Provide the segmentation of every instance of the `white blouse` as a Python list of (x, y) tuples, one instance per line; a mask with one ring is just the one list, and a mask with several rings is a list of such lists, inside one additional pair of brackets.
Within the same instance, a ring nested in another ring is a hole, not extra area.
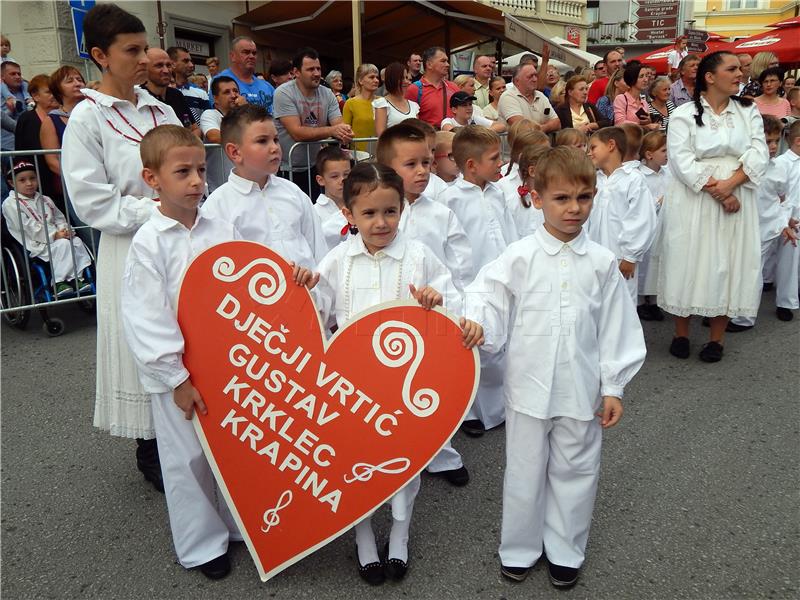
[[(484, 266), (465, 293), (466, 317), (484, 326), (484, 352), (498, 352), (508, 341), (507, 364), (504, 380), (506, 405), (514, 410), (541, 419), (564, 417), (585, 421), (594, 419), (603, 395), (622, 397), (626, 386), (643, 364), (646, 352), (643, 334), (635, 308), (612, 253), (590, 240), (584, 232), (568, 243), (560, 242), (542, 227), (532, 235), (512, 244), (495, 260)], [(509, 322), (514, 314), (515, 320), (509, 331)]]
[(156, 193), (143, 182), (140, 143), (143, 135), (156, 126), (166, 124), (181, 125), (172, 108), (160, 102), (143, 89), (135, 86), (137, 105), (88, 89), (80, 90), (87, 97), (73, 109), (63, 139), (62, 169), (69, 197), (79, 218), (91, 226), (103, 232), (115, 234), (132, 233), (149, 218), (156, 204), (152, 200)]
[(746, 107), (731, 99), (720, 115), (715, 114), (706, 100), (702, 97), (701, 102), (704, 108), (702, 117), (703, 127), (698, 127), (695, 121), (697, 109), (693, 102), (682, 104), (672, 113), (667, 138), (668, 160), (672, 171), (680, 182), (698, 193), (708, 181), (716, 166), (709, 162), (713, 159), (728, 156), (737, 158), (752, 185), (758, 184), (766, 169), (769, 157), (764, 134), (762, 117), (754, 105)]
[(257, 183), (239, 176), (234, 170), (230, 174), (227, 182), (215, 190), (203, 205), (206, 215), (222, 219), (234, 225), (244, 239), (264, 244), (279, 254), (286, 260), (313, 269), (326, 253), (328, 248), (323, 235), (319, 218), (308, 196), (293, 183), (271, 174), (264, 188), (259, 188)]
[(192, 259), (213, 245), (239, 238), (233, 226), (224, 221), (205, 217), (201, 207), (194, 225), (191, 229), (155, 210), (134, 236), (128, 256), (122, 281), (122, 312), (125, 335), (138, 367), (141, 382), (148, 393), (162, 393), (171, 391), (190, 376), (183, 364), (184, 339), (177, 321), (178, 296), (183, 276)]
[(640, 262), (652, 243), (656, 231), (657, 217), (654, 199), (648, 188), (643, 175), (638, 170), (637, 165), (625, 163), (607, 177), (601, 172), (597, 174), (597, 191), (586, 229), (591, 239), (613, 252), (618, 258), (634, 263)]
[(390, 127), (407, 119), (417, 117), (420, 109), (419, 104), (411, 100), (407, 100), (409, 105), (409, 112), (402, 112), (389, 102), (386, 97), (378, 97), (372, 101), (373, 109), (383, 108), (387, 108), (387, 127)]
[(463, 314), (462, 298), (456, 291), (447, 269), (424, 244), (407, 238), (399, 231), (394, 240), (387, 246), (373, 255), (369, 253), (360, 235), (352, 236), (329, 252), (319, 264), (320, 281), (313, 291), (323, 322), (330, 325), (334, 319), (337, 326), (342, 327), (358, 314), (379, 304), (390, 301), (411, 299), (409, 284), (413, 284), (418, 290), (427, 285), (435, 289), (444, 296), (444, 308), (455, 314)]

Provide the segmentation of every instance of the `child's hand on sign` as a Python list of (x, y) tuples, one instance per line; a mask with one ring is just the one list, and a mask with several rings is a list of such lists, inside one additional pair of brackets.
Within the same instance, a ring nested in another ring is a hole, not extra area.
[(483, 329), (481, 325), (475, 322), (462, 317), (460, 320), (460, 325), (463, 332), (463, 341), (465, 348), (470, 349), (477, 345), (479, 346), (484, 343)]
[(305, 286), (309, 290), (313, 289), (319, 280), (319, 273), (314, 273), (309, 269), (299, 266), (294, 263), (290, 263), (293, 269), (292, 273), (294, 282), (299, 286)]
[(192, 384), (190, 379), (187, 379), (174, 389), (174, 403), (184, 412), (186, 420), (191, 420), (193, 415), (195, 404), (198, 411), (203, 415), (207, 415), (207, 409), (198, 391)]
[(412, 295), (424, 309), (429, 310), (435, 306), (443, 304), (443, 296), (437, 291), (429, 286), (425, 286), (418, 291), (413, 284), (409, 284), (409, 288)]

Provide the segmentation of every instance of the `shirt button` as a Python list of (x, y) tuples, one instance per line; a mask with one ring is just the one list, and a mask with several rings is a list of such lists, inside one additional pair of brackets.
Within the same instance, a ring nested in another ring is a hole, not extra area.
[(564, 259), (562, 259), (560, 263), (562, 267), (566, 267), (567, 265), (567, 261)]
[(565, 290), (568, 289), (568, 284), (567, 282), (563, 282), (561, 285), (561, 288)]

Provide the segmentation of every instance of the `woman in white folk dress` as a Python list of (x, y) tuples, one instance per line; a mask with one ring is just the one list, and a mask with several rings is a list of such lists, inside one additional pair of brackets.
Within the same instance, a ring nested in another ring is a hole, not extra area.
[(710, 338), (699, 353), (702, 361), (716, 362), (722, 359), (724, 335), (729, 318), (738, 315), (755, 316), (759, 305), (761, 283), (759, 224), (755, 192), (769, 162), (761, 116), (752, 102), (736, 98), (742, 76), (738, 57), (728, 52), (715, 52), (703, 58), (698, 68), (694, 101), (678, 107), (671, 116), (667, 142), (669, 163), (675, 176), (665, 196), (660, 270), (658, 285), (659, 306), (675, 316), (675, 336), (670, 347), (670, 353), (679, 358), (689, 358), (689, 322), (691, 314), (710, 318)]
[(148, 44), (145, 27), (139, 19), (113, 4), (99, 4), (88, 11), (83, 23), (87, 47), (94, 62), (103, 72), (98, 90), (82, 89), (86, 99), (73, 110), (64, 137), (62, 151), (62, 168), (69, 196), (79, 217), (101, 233), (97, 270), (97, 374), (94, 425), (117, 436), (137, 439), (137, 466), (157, 490), (163, 490), (149, 396), (142, 389), (133, 359), (122, 332), (120, 293), (124, 264), (133, 235), (155, 209), (154, 192), (143, 182), (139, 145), (144, 133), (161, 124), (181, 124), (171, 108), (159, 102), (138, 85), (146, 81), (148, 60), (145, 53)]

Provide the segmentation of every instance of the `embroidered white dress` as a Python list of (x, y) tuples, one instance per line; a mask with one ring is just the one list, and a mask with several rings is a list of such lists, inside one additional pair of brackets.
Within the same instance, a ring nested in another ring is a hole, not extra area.
[[(746, 107), (733, 100), (717, 115), (703, 98), (703, 126), (699, 128), (695, 121), (696, 108), (693, 102), (677, 107), (671, 116), (667, 142), (669, 162), (675, 176), (666, 194), (668, 200), (663, 207), (663, 234), (661, 240), (658, 288), (659, 306), (677, 316), (755, 316), (759, 305), (761, 280), (760, 237), (756, 190), (766, 170), (768, 155), (761, 116), (755, 106)], [(737, 213), (726, 213), (720, 203), (702, 189), (710, 177), (720, 180), (730, 177), (741, 166), (750, 181), (733, 190), (742, 207)]]
[(143, 182), (139, 144), (143, 135), (156, 126), (166, 124), (181, 125), (172, 108), (158, 101), (145, 90), (135, 87), (137, 105), (88, 89), (81, 90), (87, 98), (72, 111), (62, 144), (62, 170), (68, 194), (79, 218), (102, 233), (97, 261), (97, 375), (94, 425), (117, 436), (151, 439), (155, 436), (149, 395), (142, 388), (133, 357), (123, 335), (120, 296), (121, 283), (125, 262), (133, 235), (150, 216), (156, 205), (152, 199), (156, 193)]

